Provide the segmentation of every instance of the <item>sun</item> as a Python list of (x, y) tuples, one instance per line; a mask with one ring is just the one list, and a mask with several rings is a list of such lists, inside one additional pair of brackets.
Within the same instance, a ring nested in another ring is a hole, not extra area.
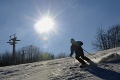
[(34, 27), (36, 31), (37, 32), (41, 34), (44, 33), (48, 33), (48, 32), (53, 30), (54, 29), (54, 25), (55, 25), (54, 21), (51, 17), (47, 16), (45, 17), (44, 17), (41, 19), (37, 20), (37, 21), (34, 26)]

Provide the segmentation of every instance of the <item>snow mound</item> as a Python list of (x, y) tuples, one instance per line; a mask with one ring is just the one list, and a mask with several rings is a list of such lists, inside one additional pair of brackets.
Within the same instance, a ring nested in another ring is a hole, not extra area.
[(99, 60), (99, 63), (111, 61), (115, 60), (119, 60), (120, 58), (120, 54), (116, 53), (110, 53), (108, 54), (107, 54), (104, 56)]

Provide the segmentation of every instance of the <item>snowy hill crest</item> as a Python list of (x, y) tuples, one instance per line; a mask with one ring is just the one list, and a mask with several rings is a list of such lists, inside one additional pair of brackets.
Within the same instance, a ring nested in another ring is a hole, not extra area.
[[(104, 80), (102, 79), (109, 80), (120, 80), (120, 48), (113, 48), (115, 49), (111, 49), (98, 52), (94, 54), (91, 55), (93, 56), (88, 55), (89, 58), (95, 62), (98, 63), (98, 66), (91, 66), (88, 68), (84, 69), (84, 70), (79, 68), (79, 63), (78, 62), (78, 61), (72, 58), (66, 58), (51, 60), (47, 61), (43, 61), (39, 62), (31, 63), (24, 64), (12, 66), (0, 67), (0, 80)], [(77, 68), (70, 69), (69, 67), (72, 66), (76, 66), (74, 65), (78, 66)]]

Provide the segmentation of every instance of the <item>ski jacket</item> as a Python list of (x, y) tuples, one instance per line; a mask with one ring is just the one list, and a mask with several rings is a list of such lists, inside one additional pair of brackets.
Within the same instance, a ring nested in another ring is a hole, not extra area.
[(76, 42), (72, 44), (70, 48), (71, 52), (70, 56), (72, 56), (75, 51), (76, 56), (77, 55), (83, 54), (83, 48), (81, 47), (83, 44), (84, 43), (80, 41), (76, 41)]

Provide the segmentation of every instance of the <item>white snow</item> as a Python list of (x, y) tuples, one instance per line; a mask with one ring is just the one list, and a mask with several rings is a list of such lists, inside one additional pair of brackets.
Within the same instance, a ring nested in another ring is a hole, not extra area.
[[(0, 67), (0, 80), (104, 80), (120, 80), (120, 47), (112, 49), (97, 52), (92, 54), (92, 56), (88, 54), (87, 56), (93, 61), (99, 64), (97, 65), (99, 66), (91, 66), (88, 68), (84, 69), (84, 70), (79, 68), (79, 63), (78, 61), (73, 58), (65, 58), (52, 60), (46, 61), (37, 62), (31, 63), (23, 64), (12, 66), (10, 66)], [(78, 66), (77, 68), (70, 69), (70, 66)], [(112, 61), (115, 60), (117, 61)], [(106, 63), (103, 63), (104, 62)]]

